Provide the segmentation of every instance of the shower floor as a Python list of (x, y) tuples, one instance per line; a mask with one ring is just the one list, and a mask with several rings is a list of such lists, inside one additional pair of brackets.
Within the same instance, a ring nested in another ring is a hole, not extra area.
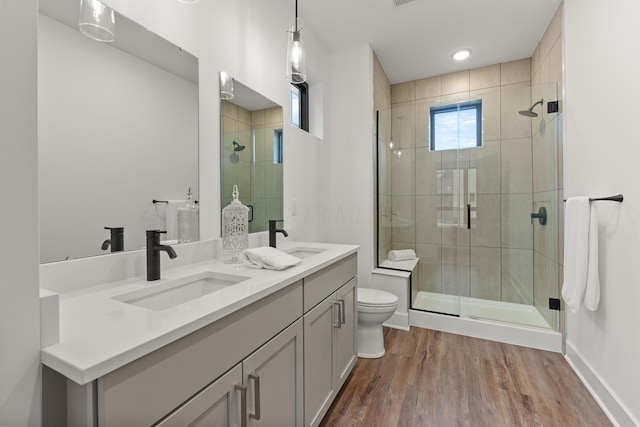
[(447, 314), (460, 315), (461, 317), (474, 318), (504, 322), (549, 329), (553, 328), (533, 305), (528, 305), (458, 296), (421, 291), (417, 295), (413, 303), (411, 308), (415, 310), (421, 310)]

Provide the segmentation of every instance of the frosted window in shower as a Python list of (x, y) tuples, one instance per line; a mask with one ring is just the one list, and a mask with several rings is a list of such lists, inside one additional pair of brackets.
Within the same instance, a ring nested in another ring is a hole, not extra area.
[(474, 100), (465, 102), (431, 107), (430, 112), (430, 149), (433, 151), (462, 149), (478, 147), (482, 145), (482, 100)]

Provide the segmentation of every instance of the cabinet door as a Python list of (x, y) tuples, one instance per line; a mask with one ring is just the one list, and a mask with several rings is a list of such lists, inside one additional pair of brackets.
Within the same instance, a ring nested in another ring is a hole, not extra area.
[(248, 412), (248, 425), (269, 427), (278, 426), (302, 426), (303, 422), (303, 326), (302, 319), (299, 319), (248, 357), (243, 362), (243, 375), (244, 383), (247, 388)]
[(336, 393), (335, 378), (333, 367), (334, 339), (334, 329), (340, 326), (336, 316), (338, 312), (336, 308), (337, 302), (334, 293), (304, 315), (304, 355), (305, 387), (305, 426), (317, 426), (330, 406)]
[(239, 363), (230, 371), (204, 389), (156, 425), (164, 427), (204, 426), (229, 427), (238, 425), (238, 415), (241, 401), (242, 375), (242, 367)]
[(336, 378), (336, 390), (340, 390), (346, 379), (351, 371), (357, 360), (357, 278), (354, 278), (337, 291), (337, 300), (339, 304), (339, 315), (341, 323), (341, 327), (335, 329), (335, 350), (334, 367)]

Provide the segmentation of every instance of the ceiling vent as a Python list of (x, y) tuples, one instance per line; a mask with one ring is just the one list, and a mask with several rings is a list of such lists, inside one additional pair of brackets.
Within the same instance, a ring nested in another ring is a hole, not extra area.
[(418, 0), (391, 0), (391, 5), (395, 8), (401, 7), (415, 2)]

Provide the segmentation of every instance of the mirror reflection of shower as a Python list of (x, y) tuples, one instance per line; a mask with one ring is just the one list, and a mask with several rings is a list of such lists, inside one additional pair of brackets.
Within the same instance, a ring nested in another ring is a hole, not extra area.
[(245, 149), (245, 146), (240, 144), (235, 141), (233, 141), (233, 151), (231, 155), (230, 154), (230, 159), (232, 163), (237, 163), (239, 160), (239, 155), (236, 153)]
[(521, 110), (517, 113), (524, 116), (533, 118), (538, 116), (538, 114), (532, 110), (539, 104), (542, 105), (543, 103), (543, 99), (541, 99), (541, 100), (533, 104), (529, 109), (525, 110)]
[(399, 158), (402, 156), (401, 142), (402, 120), (406, 117), (402, 116), (400, 116), (396, 119), (398, 119), (398, 130), (399, 134), (398, 135), (397, 147), (395, 150), (393, 141), (390, 141), (389, 147), (395, 155)]

